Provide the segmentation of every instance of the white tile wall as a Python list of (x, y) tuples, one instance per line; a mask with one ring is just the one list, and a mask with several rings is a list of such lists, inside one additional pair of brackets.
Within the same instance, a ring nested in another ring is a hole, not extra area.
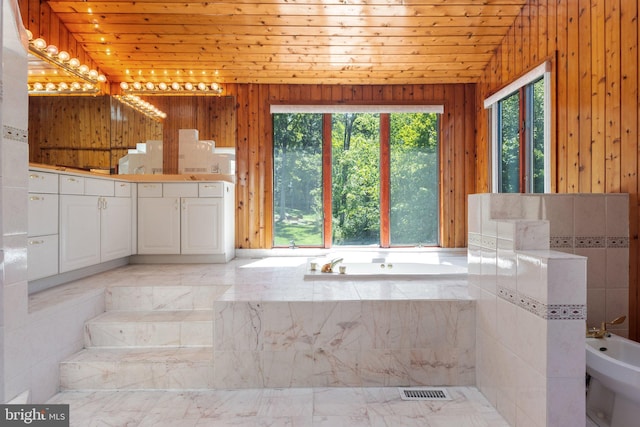
[[(610, 255), (624, 258), (617, 266), (623, 265), (628, 236), (621, 227), (587, 227), (588, 221), (616, 221), (615, 214), (627, 216), (625, 195), (618, 195), (607, 204), (607, 195), (526, 195), (483, 194), (470, 196), (468, 261), (470, 294), (476, 299), (476, 383), (488, 399), (512, 426), (585, 426), (584, 392), (586, 303), (608, 291), (606, 301), (612, 304), (626, 300), (621, 296), (626, 290), (623, 286), (618, 294), (612, 293), (613, 289), (597, 288), (600, 283), (593, 283), (587, 292), (587, 259), (573, 253), (586, 249), (613, 250), (621, 252)], [(600, 269), (606, 269), (606, 253)], [(583, 234), (576, 239), (576, 228)], [(617, 236), (609, 236), (606, 232), (615, 232)], [(624, 309), (611, 307), (609, 311)]]

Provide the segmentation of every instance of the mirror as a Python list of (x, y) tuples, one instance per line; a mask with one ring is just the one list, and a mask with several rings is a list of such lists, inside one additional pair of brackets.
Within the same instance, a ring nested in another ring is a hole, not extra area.
[(136, 144), (149, 139), (162, 139), (162, 123), (146, 116), (140, 109), (113, 97), (101, 94), (100, 83), (107, 81), (104, 77), (60, 51), (36, 40), (30, 41), (28, 59), (29, 118), (29, 160), (33, 163), (105, 173), (114, 173), (120, 157), (125, 156), (129, 149), (136, 148)]

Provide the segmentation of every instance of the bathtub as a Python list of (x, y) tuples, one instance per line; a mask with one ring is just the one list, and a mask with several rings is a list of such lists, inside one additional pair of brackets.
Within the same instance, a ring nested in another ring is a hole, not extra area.
[(592, 338), (586, 338), (586, 368), (588, 376), (587, 405), (587, 414), (599, 427), (626, 427), (638, 424), (640, 417), (640, 344), (613, 334), (600, 339)]
[[(309, 262), (304, 276), (305, 280), (422, 280), (467, 279), (467, 268), (464, 264), (453, 262), (399, 262), (388, 259), (374, 259), (368, 262), (357, 262), (351, 261), (341, 262), (335, 266), (332, 273), (323, 273), (319, 270), (323, 264), (330, 261), (330, 259), (314, 259)], [(316, 269), (312, 270), (311, 263), (316, 263)]]

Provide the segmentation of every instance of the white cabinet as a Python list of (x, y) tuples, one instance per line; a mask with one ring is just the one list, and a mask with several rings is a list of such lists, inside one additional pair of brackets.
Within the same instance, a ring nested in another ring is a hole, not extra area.
[(100, 240), (101, 244), (100, 251), (102, 262), (125, 257), (131, 255), (131, 235), (132, 231), (131, 216), (132, 203), (130, 197), (103, 197), (102, 204), (100, 211), (100, 223), (101, 227)]
[(34, 280), (58, 274), (58, 178), (56, 174), (36, 171), (30, 171), (29, 176), (28, 214), (28, 237), (27, 242), (28, 280)]
[(181, 253), (186, 254), (215, 254), (222, 253), (222, 245), (223, 241), (222, 237), (223, 225), (222, 198), (183, 198), (182, 202), (181, 225)]
[(100, 263), (100, 211), (99, 205), (101, 198), (97, 196), (71, 195), (60, 195), (60, 273)]
[[(232, 184), (220, 182), (208, 182), (204, 183), (160, 183), (139, 185), (138, 202), (138, 254), (145, 255), (176, 254), (195, 255), (212, 255), (225, 254), (225, 258), (232, 258), (235, 251), (233, 239), (233, 219), (228, 218), (229, 212), (233, 217), (233, 201)], [(231, 234), (226, 228), (231, 227)]]
[(138, 202), (138, 254), (180, 254), (180, 197), (154, 198), (139, 197)]
[(77, 177), (60, 176), (60, 189), (74, 194), (60, 194), (60, 238), (59, 269), (61, 273), (124, 257), (131, 255), (131, 204), (130, 191), (121, 190), (117, 193), (123, 196), (117, 198), (113, 180)]

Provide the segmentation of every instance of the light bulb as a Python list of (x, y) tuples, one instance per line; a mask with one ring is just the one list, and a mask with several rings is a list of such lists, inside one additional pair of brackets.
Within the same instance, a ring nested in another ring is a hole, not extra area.
[(173, 82), (171, 85), (171, 87), (172, 89), (177, 91), (180, 90), (180, 86), (177, 82)]
[(53, 56), (57, 55), (58, 51), (58, 48), (54, 45), (50, 45), (46, 47), (46, 51), (48, 55)]
[(106, 82), (106, 76), (102, 74), (99, 74), (97, 79), (98, 81), (103, 83)]
[(189, 82), (185, 83), (185, 89), (187, 90), (191, 90), (193, 89), (193, 85)]
[(166, 83), (162, 82), (160, 84), (159, 82), (158, 88), (163, 91), (167, 90), (167, 88), (168, 88)]
[(81, 88), (81, 84), (78, 82), (73, 82), (71, 86), (71, 89), (74, 90), (80, 90)]
[(199, 90), (204, 91), (206, 90), (206, 85), (204, 83), (200, 82), (197, 86)]
[(44, 88), (43, 84), (39, 82), (35, 82), (37, 83), (34, 83), (34, 90), (37, 91), (42, 91)]
[(80, 61), (76, 58), (72, 58), (69, 60), (69, 64), (72, 68), (76, 68), (80, 66)]
[(50, 82), (48, 82), (45, 87), (45, 88), (47, 91), (51, 91), (56, 90), (56, 85), (54, 83)]
[(155, 87), (154, 83), (150, 82), (147, 82), (146, 85), (146, 89), (150, 91), (155, 89)]
[(59, 82), (58, 89), (60, 91), (65, 91), (69, 89), (68, 83), (62, 82), (60, 84)]
[(70, 55), (68, 52), (64, 51), (60, 51), (58, 54), (58, 59), (63, 62), (65, 62), (69, 60), (70, 59)]
[(47, 45), (45, 40), (41, 38), (38, 38), (33, 41), (34, 48), (35, 47), (40, 50), (41, 50), (45, 49)]
[(123, 82), (120, 83), (120, 86), (122, 90), (127, 90), (129, 89), (129, 85), (128, 83), (123, 81)]
[(83, 74), (84, 74), (88, 73), (89, 69), (89, 67), (85, 64), (83, 64), (78, 67), (78, 71)]
[(137, 90), (141, 90), (142, 86), (143, 85), (139, 82), (134, 82), (133, 85), (134, 89)]
[(97, 79), (99, 74), (96, 70), (92, 69), (88, 72), (88, 74), (89, 78), (93, 79)]
[(26, 33), (29, 41), (31, 41), (33, 38), (33, 34), (30, 30), (26, 29)]

